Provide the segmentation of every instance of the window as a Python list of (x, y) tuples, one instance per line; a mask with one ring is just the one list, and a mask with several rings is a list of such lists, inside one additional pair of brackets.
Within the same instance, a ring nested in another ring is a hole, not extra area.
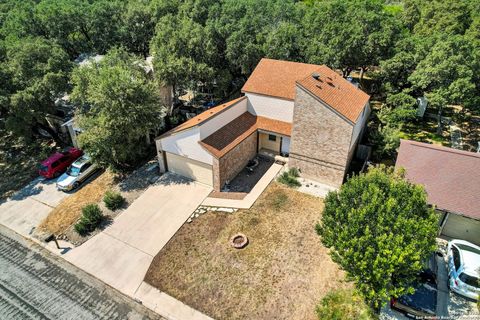
[(59, 163), (58, 159), (57, 161), (54, 161), (51, 166), (53, 168), (57, 167), (60, 163)]
[(90, 163), (87, 163), (83, 165), (81, 169), (81, 171), (82, 173), (86, 171), (91, 165)]
[(454, 246), (452, 246), (452, 251), (453, 259), (456, 271), (457, 270), (460, 268), (460, 254), (458, 249)]
[(463, 282), (468, 285), (476, 288), (480, 288), (480, 283), (478, 278), (468, 275), (464, 273), (462, 273), (459, 275), (459, 279)]
[(270, 142), (271, 141), (276, 141), (276, 137), (277, 138), (275, 135), (269, 134), (268, 138)]
[(75, 166), (70, 166), (67, 171), (67, 174), (73, 177), (77, 177), (80, 173), (80, 168), (79, 168)]

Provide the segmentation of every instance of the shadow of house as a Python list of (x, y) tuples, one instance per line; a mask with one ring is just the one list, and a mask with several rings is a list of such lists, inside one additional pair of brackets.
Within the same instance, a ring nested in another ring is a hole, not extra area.
[(32, 196), (40, 194), (43, 190), (44, 189), (43, 185), (49, 185), (54, 184), (56, 183), (55, 179), (51, 179), (49, 180), (42, 177), (38, 177), (16, 193), (10, 197), (10, 199), (16, 201), (20, 201)]

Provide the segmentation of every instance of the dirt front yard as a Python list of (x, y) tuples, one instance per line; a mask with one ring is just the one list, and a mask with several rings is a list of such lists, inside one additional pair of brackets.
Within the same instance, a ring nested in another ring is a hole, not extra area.
[[(343, 282), (344, 274), (331, 259), (314, 230), (315, 223), (319, 220), (323, 206), (322, 200), (273, 183), (250, 210), (241, 210), (234, 213), (208, 212), (194, 219), (192, 223), (186, 223), (157, 255), (146, 274), (145, 281), (191, 306), (217, 319), (315, 319), (315, 306), (326, 293), (333, 289), (341, 287), (350, 287), (349, 283)], [(230, 238), (239, 231), (249, 238), (249, 246), (240, 250), (232, 248), (229, 242)]]

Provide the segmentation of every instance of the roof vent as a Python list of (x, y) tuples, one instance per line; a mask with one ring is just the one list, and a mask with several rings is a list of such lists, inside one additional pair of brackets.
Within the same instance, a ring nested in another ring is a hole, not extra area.
[(316, 72), (314, 72), (313, 74), (312, 72), (312, 76), (315, 80), (319, 80), (320, 78), (320, 74)]

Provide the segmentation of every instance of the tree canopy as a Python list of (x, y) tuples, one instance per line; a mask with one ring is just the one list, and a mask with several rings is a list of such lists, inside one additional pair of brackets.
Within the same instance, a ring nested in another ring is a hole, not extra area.
[(53, 113), (55, 100), (63, 95), (69, 88), (68, 80), (72, 64), (69, 60), (67, 55), (57, 43), (41, 38), (27, 39), (18, 42), (7, 51), (6, 62), (3, 71), (10, 76), (5, 81), (11, 80), (7, 86), (10, 90), (4, 97), (4, 103), (8, 103), (7, 129), (30, 137), (33, 128), (40, 126), (45, 127), (45, 116), (49, 113)]
[(73, 87), (72, 98), (83, 107), (78, 114), (82, 132), (79, 136), (79, 141), (85, 151), (99, 164), (121, 170), (129, 168), (144, 155), (147, 147), (145, 140), (147, 135), (163, 126), (164, 107), (160, 105), (158, 86), (149, 79), (138, 58), (130, 54), (123, 49), (113, 48), (97, 65), (92, 60), (91, 65), (76, 69), (72, 77)]
[(364, 70), (370, 66), (377, 65), (381, 60), (390, 57), (396, 40), (399, 36), (401, 28), (396, 17), (385, 10), (384, 3), (380, 1), (334, 0), (336, 1), (318, 1), (313, 4), (312, 9), (307, 12), (303, 21), (306, 32), (305, 44), (306, 57), (309, 62), (314, 63), (326, 64), (332, 67), (342, 69), (345, 76), (351, 71), (360, 68)]
[(357, 288), (371, 306), (377, 309), (390, 298), (413, 292), (412, 284), (420, 271), (425, 260), (436, 249), (435, 239), (438, 228), (437, 214), (427, 205), (425, 189), (421, 186), (412, 184), (404, 179), (402, 173), (380, 167), (370, 168), (367, 173), (351, 177), (338, 191), (330, 192), (325, 199), (325, 206), (320, 223), (315, 227), (324, 244), (331, 249), (331, 257), (347, 272), (347, 277), (355, 282)]
[[(156, 81), (175, 86), (174, 94), (181, 95), (185, 89), (213, 93), (215, 101), (223, 101), (238, 95), (240, 89), (261, 58), (265, 57), (326, 65), (342, 71), (345, 77), (353, 71), (360, 71), (360, 79), (368, 70), (368, 81), (372, 78), (381, 90), (371, 90), (383, 100), (390, 95), (402, 94), (404, 99), (394, 99), (384, 105), (388, 128), (377, 134), (384, 142), (393, 137), (399, 123), (411, 121), (411, 105), (406, 110), (404, 101), (426, 95), (429, 99), (429, 108), (438, 109), (439, 119), (445, 106), (456, 103), (464, 106), (466, 111), (480, 112), (480, 2), (465, 0), (403, 0), (399, 1), (375, 0), (172, 0), (5, 0), (0, 5), (0, 106), (2, 113), (17, 113), (17, 108), (12, 103), (26, 104), (25, 91), (21, 100), (14, 100), (11, 96), (25, 89), (13, 83), (12, 60), (17, 58), (10, 53), (29, 42), (44, 41), (63, 53), (73, 63), (80, 55), (104, 54), (114, 47), (123, 47), (129, 53), (145, 57), (153, 55)], [(16, 130), (27, 133), (31, 117), (10, 114), (11, 123), (16, 123), (27, 130)], [(63, 86), (68, 88), (71, 64), (65, 63), (60, 71), (65, 74)], [(49, 92), (59, 93), (59, 83), (50, 82)], [(18, 59), (27, 65), (27, 59)], [(361, 81), (363, 89), (369, 88)]]

